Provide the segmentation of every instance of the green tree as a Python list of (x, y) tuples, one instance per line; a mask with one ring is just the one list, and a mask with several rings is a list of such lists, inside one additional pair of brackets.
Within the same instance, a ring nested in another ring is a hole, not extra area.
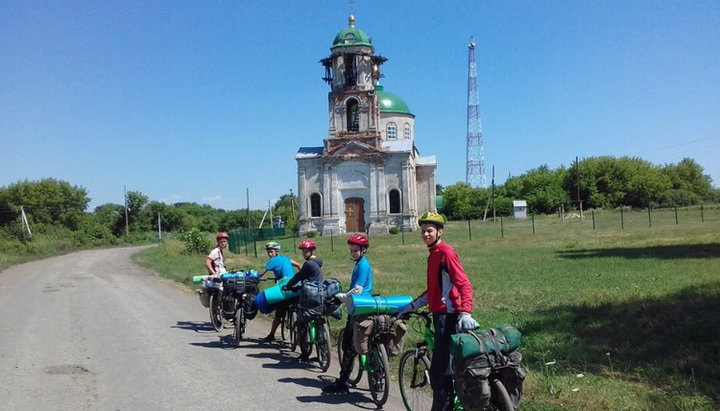
[(287, 194), (280, 197), (280, 198), (275, 204), (273, 208), (273, 214), (276, 216), (281, 216), (284, 223), (285, 228), (287, 232), (292, 233), (296, 232), (298, 224), (298, 218), (299, 214), (297, 197), (291, 194)]
[(68, 228), (76, 228), (80, 223), (78, 219), (82, 219), (90, 199), (85, 188), (71, 185), (67, 182), (51, 178), (47, 178), (36, 182), (25, 180), (0, 189), (0, 210), (5, 210), (0, 215), (0, 225), (6, 225), (17, 219), (22, 206), (31, 224), (47, 224), (68, 225)]
[(531, 170), (520, 176), (508, 179), (501, 190), (501, 195), (513, 200), (519, 200), (523, 199), (527, 201), (529, 210), (534, 213), (554, 213), (561, 204), (569, 204), (570, 200), (567, 191), (563, 185), (568, 177), (568, 171), (563, 167), (553, 171), (546, 164)]

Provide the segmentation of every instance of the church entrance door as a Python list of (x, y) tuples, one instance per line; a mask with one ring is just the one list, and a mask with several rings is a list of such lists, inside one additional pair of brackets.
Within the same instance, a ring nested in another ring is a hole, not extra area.
[(365, 224), (364, 219), (364, 201), (362, 198), (354, 197), (345, 200), (346, 231), (349, 232), (360, 232), (364, 231)]

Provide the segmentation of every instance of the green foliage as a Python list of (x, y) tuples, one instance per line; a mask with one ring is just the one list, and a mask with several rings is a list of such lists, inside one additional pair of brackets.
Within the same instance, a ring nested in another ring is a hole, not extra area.
[(489, 190), (480, 188), (471, 188), (468, 184), (461, 182), (456, 183), (456, 184), (446, 187), (443, 194), (444, 202), (443, 211), (448, 219), (457, 220), (475, 219), (482, 218), (489, 196)]
[(306, 233), (306, 237), (308, 238), (312, 238), (316, 237), (317, 233), (318, 232), (313, 231), (309, 231)]
[(401, 228), (394, 226), (389, 229), (389, 234), (395, 235), (400, 233), (400, 229)]
[(284, 223), (284, 226), (287, 232), (293, 233), (297, 231), (298, 223), (299, 210), (297, 209), (298, 205), (297, 198), (293, 195), (287, 194), (282, 196), (278, 202), (277, 201), (273, 209), (273, 214), (276, 216), (281, 216)]
[(38, 182), (22, 181), (0, 189), (0, 210), (6, 211), (0, 214), (0, 226), (9, 224), (19, 216), (20, 208), (23, 207), (29, 222), (33, 224), (47, 223), (54, 224), (77, 224), (76, 217), (72, 214), (83, 213), (89, 202), (85, 188), (70, 185), (69, 183), (51, 178), (47, 178)]
[(568, 174), (567, 170), (562, 167), (553, 171), (549, 169), (547, 165), (543, 165), (538, 168), (531, 170), (521, 176), (508, 179), (501, 191), (509, 200), (526, 200), (530, 211), (536, 214), (540, 213), (549, 214), (553, 213), (561, 205), (566, 205), (570, 202), (568, 194), (564, 187), (564, 183), (567, 178)]
[(181, 241), (184, 243), (186, 252), (192, 254), (200, 254), (208, 252), (211, 248), (212, 244), (204, 233), (197, 229), (193, 228), (182, 233), (180, 237)]

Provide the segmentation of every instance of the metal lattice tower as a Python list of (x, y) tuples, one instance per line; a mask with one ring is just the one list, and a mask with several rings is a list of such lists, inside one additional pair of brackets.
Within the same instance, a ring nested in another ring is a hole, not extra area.
[(486, 183), (481, 120), (479, 110), (479, 98), (477, 86), (477, 71), (475, 57), (475, 43), (472, 37), (468, 46), (468, 87), (467, 120), (467, 147), (466, 170), (466, 183), (472, 187), (479, 187), (486, 188)]

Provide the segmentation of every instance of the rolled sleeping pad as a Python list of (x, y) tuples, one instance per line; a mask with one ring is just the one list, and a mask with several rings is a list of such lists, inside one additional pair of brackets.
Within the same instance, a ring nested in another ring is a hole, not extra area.
[(266, 296), (264, 291), (259, 292), (254, 299), (255, 305), (260, 312), (264, 314), (270, 314), (275, 308), (267, 302)]
[(291, 278), (285, 277), (279, 280), (278, 280), (277, 284), (264, 290), (265, 296), (267, 303), (271, 305), (276, 304), (285, 300), (299, 296), (301, 292), (299, 290), (295, 292), (291, 291), (283, 291), (281, 287), (289, 282)]
[[(224, 273), (220, 275), (220, 279), (225, 280), (239, 278), (260, 278), (259, 273), (255, 270), (250, 270), (246, 272), (242, 271), (230, 273)], [(209, 275), (197, 275), (192, 278), (193, 283), (198, 284), (196, 283), (201, 283), (209, 277)]]
[(347, 306), (348, 313), (352, 315), (357, 315), (381, 313), (391, 313), (412, 302), (412, 297), (408, 295), (388, 296), (374, 296), (362, 294), (361, 295), (351, 294), (351, 302)]

